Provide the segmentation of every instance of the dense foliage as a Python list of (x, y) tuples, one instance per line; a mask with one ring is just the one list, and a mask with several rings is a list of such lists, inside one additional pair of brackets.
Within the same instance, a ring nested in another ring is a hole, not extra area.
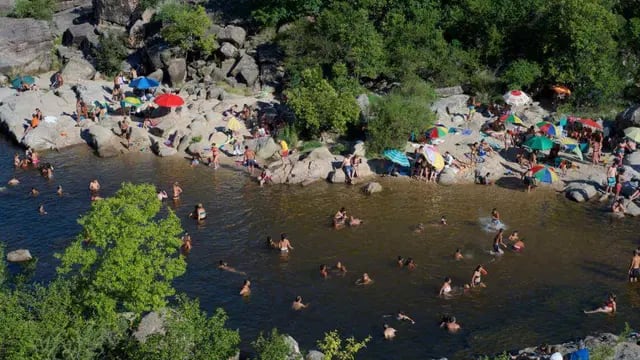
[(53, 0), (16, 0), (14, 8), (10, 15), (17, 18), (34, 18), (40, 20), (51, 20), (57, 3)]
[(112, 33), (106, 33), (100, 36), (98, 47), (95, 49), (93, 54), (95, 59), (96, 69), (105, 75), (112, 76), (116, 75), (121, 69), (122, 63), (126, 58), (128, 54), (125, 44), (124, 37), (118, 34)]
[(215, 36), (209, 31), (212, 25), (211, 20), (202, 6), (196, 6), (175, 2), (167, 2), (161, 7), (157, 16), (163, 23), (163, 27), (161, 33), (164, 39), (171, 44), (180, 47), (187, 55), (195, 53), (205, 56), (209, 55), (216, 49)]
[(361, 350), (366, 347), (366, 345), (372, 338), (369, 336), (358, 342), (353, 336), (343, 340), (340, 336), (338, 332), (335, 330), (325, 333), (325, 337), (317, 342), (318, 347), (324, 354), (324, 360), (356, 360), (356, 354)]

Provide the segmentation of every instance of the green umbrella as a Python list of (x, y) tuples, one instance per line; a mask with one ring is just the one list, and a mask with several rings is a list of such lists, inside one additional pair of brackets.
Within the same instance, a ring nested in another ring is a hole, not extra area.
[(23, 82), (28, 85), (32, 85), (35, 81), (35, 79), (31, 76), (26, 75), (28, 76), (19, 76), (13, 79), (11, 83), (14, 88), (16, 89), (20, 89)]
[(554, 144), (552, 140), (546, 137), (542, 136), (534, 136), (525, 142), (523, 145), (533, 150), (548, 150), (552, 148)]

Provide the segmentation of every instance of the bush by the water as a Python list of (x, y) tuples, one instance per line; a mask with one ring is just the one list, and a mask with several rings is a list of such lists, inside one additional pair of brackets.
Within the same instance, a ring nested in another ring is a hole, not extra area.
[(41, 20), (51, 20), (53, 15), (56, 4), (54, 0), (17, 0), (14, 7), (13, 11), (10, 15), (13, 17), (22, 18), (33, 18)]
[(98, 47), (94, 50), (94, 54), (96, 65), (96, 69), (105, 75), (112, 76), (118, 73), (121, 69), (122, 63), (127, 57), (127, 49), (125, 45), (125, 41), (123, 36), (115, 33), (106, 33), (100, 36)]
[(163, 4), (157, 16), (163, 23), (163, 27), (161, 31), (162, 36), (167, 42), (180, 48), (187, 55), (194, 53), (198, 53), (204, 56), (210, 55), (216, 48), (215, 37), (209, 30), (212, 25), (212, 21), (208, 16), (205, 9), (201, 6), (194, 6), (186, 4), (174, 2), (170, 2)]

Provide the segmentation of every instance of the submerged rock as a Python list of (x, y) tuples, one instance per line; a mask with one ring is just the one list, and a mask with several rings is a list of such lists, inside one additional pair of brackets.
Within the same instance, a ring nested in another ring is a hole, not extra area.
[(369, 195), (380, 192), (383, 190), (382, 185), (376, 182), (370, 182), (363, 187), (363, 191), (367, 194)]
[(8, 262), (23, 262), (32, 260), (32, 257), (29, 250), (25, 249), (18, 249), (7, 253), (6, 258)]
[(576, 182), (568, 185), (565, 189), (565, 193), (568, 198), (577, 202), (585, 202), (597, 196), (598, 192), (595, 186), (591, 184), (587, 183)]

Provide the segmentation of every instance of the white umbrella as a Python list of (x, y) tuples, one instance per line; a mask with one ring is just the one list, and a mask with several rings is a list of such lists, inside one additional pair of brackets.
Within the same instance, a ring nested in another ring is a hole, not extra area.
[(528, 104), (532, 101), (530, 97), (525, 93), (520, 90), (512, 90), (508, 92), (503, 96), (503, 97), (506, 103), (513, 106), (520, 106)]

